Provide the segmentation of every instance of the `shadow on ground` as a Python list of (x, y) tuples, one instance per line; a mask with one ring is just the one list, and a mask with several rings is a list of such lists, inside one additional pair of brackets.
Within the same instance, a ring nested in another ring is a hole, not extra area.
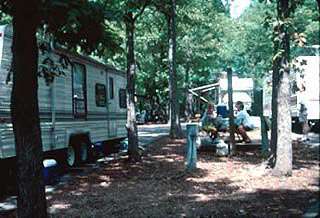
[[(301, 216), (311, 203), (317, 201), (319, 191), (317, 181), (307, 187), (297, 184), (297, 188), (287, 188), (284, 184), (275, 189), (271, 188), (273, 184), (264, 188), (247, 188), (250, 186), (261, 181), (246, 181), (244, 166), (255, 165), (263, 162), (256, 150), (241, 152), (238, 156), (230, 158), (216, 156), (212, 153), (206, 152), (199, 154), (198, 169), (191, 173), (184, 173), (185, 140), (179, 140), (171, 141), (165, 138), (153, 143), (142, 162), (134, 164), (128, 163), (126, 159), (122, 159), (103, 164), (89, 173), (72, 173), (72, 178), (66, 183), (58, 186), (54, 192), (47, 194), (49, 210), (52, 217), (177, 217), (288, 217)], [(295, 155), (295, 168), (301, 168), (314, 167), (314, 163), (319, 165), (319, 160), (301, 152)], [(235, 179), (230, 175), (239, 174), (239, 178)], [(226, 168), (232, 163), (232, 171)], [(246, 182), (237, 182), (242, 179)], [(287, 178), (283, 178), (284, 183)]]

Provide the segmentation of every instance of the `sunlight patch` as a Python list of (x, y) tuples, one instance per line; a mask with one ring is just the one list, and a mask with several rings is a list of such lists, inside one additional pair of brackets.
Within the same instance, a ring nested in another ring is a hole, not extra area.
[(191, 194), (193, 195), (189, 195), (194, 198), (195, 198), (195, 201), (198, 202), (206, 202), (211, 200), (214, 199), (214, 195), (208, 194)]
[(100, 185), (102, 187), (109, 187), (110, 185), (110, 183), (105, 182), (101, 182)]
[(59, 211), (60, 210), (65, 210), (70, 208), (71, 206), (71, 204), (67, 203), (55, 203), (57, 204), (53, 204), (49, 209), (50, 214), (51, 213), (55, 213)]

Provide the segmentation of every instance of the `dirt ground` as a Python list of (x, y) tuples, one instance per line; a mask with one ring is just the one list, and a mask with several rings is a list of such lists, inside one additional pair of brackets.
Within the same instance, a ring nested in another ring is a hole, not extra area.
[(277, 178), (271, 175), (270, 170), (265, 170), (262, 158), (257, 150), (251, 151), (242, 151), (233, 157), (217, 157), (211, 152), (198, 152), (197, 170), (192, 173), (184, 173), (185, 140), (178, 140), (172, 141), (167, 138), (163, 138), (149, 147), (141, 163), (134, 164), (128, 163), (124, 157), (101, 165), (88, 173), (72, 173), (72, 179), (60, 186), (53, 192), (47, 195), (49, 211), (52, 217), (201, 217), (301, 217), (305, 210), (319, 199), (319, 160), (318, 151), (311, 148), (306, 145), (294, 144), (294, 168), (292, 177)]

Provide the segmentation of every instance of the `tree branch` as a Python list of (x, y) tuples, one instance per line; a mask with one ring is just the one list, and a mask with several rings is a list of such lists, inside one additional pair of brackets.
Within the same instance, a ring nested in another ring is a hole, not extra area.
[(167, 4), (162, 2), (162, 3), (155, 2), (157, 3), (153, 3), (153, 4), (157, 11), (161, 12), (162, 13), (167, 17), (169, 16), (169, 14), (168, 10), (164, 4)]
[(7, 14), (11, 14), (12, 13), (11, 9), (13, 7), (9, 4), (11, 3), (9, 0), (9, 2), (5, 0), (0, 0), (0, 8), (3, 13)]
[(133, 21), (136, 21), (137, 18), (142, 15), (146, 8), (149, 4), (150, 1), (149, 0), (145, 0), (144, 4), (142, 8), (139, 13), (135, 16), (133, 17)]

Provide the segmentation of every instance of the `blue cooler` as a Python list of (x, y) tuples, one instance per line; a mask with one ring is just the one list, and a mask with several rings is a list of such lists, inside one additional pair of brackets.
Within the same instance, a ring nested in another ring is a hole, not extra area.
[(227, 107), (226, 105), (218, 105), (217, 108), (217, 115), (221, 115), (224, 119), (225, 118), (228, 116), (228, 112)]
[(53, 159), (45, 159), (43, 162), (43, 167), (44, 165), (43, 171), (44, 181), (46, 185), (53, 184), (57, 182), (58, 182), (59, 178), (59, 171), (57, 161)]

